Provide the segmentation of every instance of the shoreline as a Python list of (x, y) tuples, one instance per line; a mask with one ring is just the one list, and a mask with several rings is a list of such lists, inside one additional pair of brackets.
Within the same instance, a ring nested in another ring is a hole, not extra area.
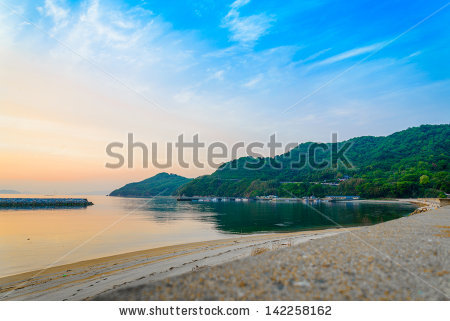
[[(268, 233), (248, 235), (238, 237), (174, 245), (129, 252), (70, 263), (37, 270), (0, 277), (0, 300), (82, 300), (114, 289), (119, 286), (132, 285), (159, 280), (192, 271), (229, 262), (252, 255), (254, 249), (275, 250), (320, 238), (331, 236), (353, 230), (357, 230), (367, 226), (314, 229), (295, 232)], [(351, 202), (369, 202), (414, 203), (409, 200), (402, 200), (355, 200)], [(3, 296), (13, 289), (13, 293)]]
[(283, 233), (260, 234), (208, 241), (189, 243), (137, 251), (71, 263), (33, 271), (16, 274), (0, 278), (0, 300), (83, 300), (124, 285), (134, 285), (159, 280), (189, 272), (199, 270), (250, 256), (256, 250), (270, 251), (299, 244), (315, 239), (327, 237), (358, 229), (361, 227), (346, 227)]
[[(101, 253), (98, 255), (91, 255), (87, 257), (71, 260), (64, 262), (56, 263), (59, 265), (49, 264), (47, 263), (40, 266), (36, 266), (29, 270), (22, 269), (18, 271), (5, 271), (5, 274), (0, 274), (0, 280), (8, 277), (12, 277), (18, 275), (24, 275), (28, 273), (35, 273), (44, 269), (52, 268), (74, 264), (82, 263), (86, 261), (93, 261), (99, 259), (103, 259), (107, 257), (113, 257), (141, 252), (159, 248), (184, 245), (189, 244), (182, 241), (184, 243), (166, 242), (169, 244), (162, 244), (150, 247), (145, 246), (145, 247), (117, 252), (118, 251), (111, 251), (108, 253)], [(325, 226), (320, 226), (289, 230), (277, 231), (267, 231), (244, 234), (234, 233), (226, 233), (222, 236), (218, 235), (217, 238), (213, 238), (205, 240), (191, 241), (188, 243), (197, 242), (195, 243), (210, 241), (218, 241), (224, 239), (233, 239), (238, 237), (259, 236), (274, 234), (281, 234), (301, 232), (327, 230), (336, 228), (336, 226), (332, 224)], [(418, 205), (417, 203), (406, 200), (399, 199), (379, 200), (365, 200), (353, 200), (338, 202), (341, 203), (399, 203)], [(352, 228), (365, 226), (367, 225), (347, 224), (339, 228)], [(165, 197), (174, 198), (170, 196), (162, 196)], [(1, 288), (1, 282), (0, 284), (0, 290)]]
[(427, 212), (409, 216), (335, 235), (306, 242), (300, 246), (289, 247), (238, 260), (154, 282), (150, 282), (113, 289), (93, 298), (93, 300), (121, 300), (144, 301), (239, 300), (298, 301), (339, 300), (450, 300), (450, 268), (448, 260), (450, 245), (450, 205)]

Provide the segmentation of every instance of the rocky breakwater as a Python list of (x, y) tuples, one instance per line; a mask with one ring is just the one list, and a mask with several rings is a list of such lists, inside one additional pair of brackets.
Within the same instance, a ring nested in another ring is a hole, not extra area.
[(80, 198), (0, 198), (0, 208), (29, 208), (40, 207), (38, 208), (47, 207), (86, 207), (94, 204), (86, 199)]
[(412, 215), (417, 214), (440, 208), (440, 207), (450, 205), (450, 199), (438, 198), (420, 198), (413, 200), (409, 200), (411, 203), (416, 204), (420, 206), (415, 211), (410, 214)]

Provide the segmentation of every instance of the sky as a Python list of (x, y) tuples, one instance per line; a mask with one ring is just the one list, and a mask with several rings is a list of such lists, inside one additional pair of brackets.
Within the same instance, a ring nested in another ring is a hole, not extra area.
[[(446, 1), (269, 1), (265, 0), (203, 1), (42, 0), (26, 1), (0, 0), (0, 189), (15, 189), (23, 192), (63, 194), (72, 193), (107, 192), (128, 182), (144, 179), (162, 171), (155, 168), (144, 168), (137, 162), (133, 168), (108, 169), (104, 164), (112, 159), (106, 154), (106, 146), (112, 142), (126, 142), (128, 133), (133, 133), (136, 141), (158, 144), (158, 158), (164, 159), (166, 142), (175, 142), (181, 133), (190, 141), (194, 133), (207, 144), (219, 141), (229, 146), (237, 142), (267, 142), (273, 133), (282, 142), (330, 141), (332, 133), (337, 132), (339, 140), (366, 135), (385, 135), (417, 125), (449, 123), (450, 117), (450, 4)], [(175, 164), (166, 171), (190, 177), (211, 173), (214, 168), (182, 168)]]

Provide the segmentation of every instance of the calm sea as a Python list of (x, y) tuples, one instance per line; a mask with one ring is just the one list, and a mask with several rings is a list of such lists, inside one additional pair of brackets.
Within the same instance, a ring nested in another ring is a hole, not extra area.
[[(312, 205), (324, 215), (319, 214), (307, 205), (300, 203), (240, 202), (206, 203), (177, 202), (174, 198), (160, 197), (149, 199), (124, 198), (100, 196), (86, 196), (96, 205), (85, 208), (67, 209), (0, 209), (0, 277), (47, 267), (50, 264), (58, 265), (127, 252), (170, 245), (232, 237), (241, 234), (296, 231), (323, 228), (336, 227), (335, 222), (343, 226), (352, 226), (373, 224), (401, 217), (413, 211), (414, 206), (406, 204), (351, 202), (341, 203), (323, 203)], [(25, 197), (22, 195), (11, 195), (8, 197)]]

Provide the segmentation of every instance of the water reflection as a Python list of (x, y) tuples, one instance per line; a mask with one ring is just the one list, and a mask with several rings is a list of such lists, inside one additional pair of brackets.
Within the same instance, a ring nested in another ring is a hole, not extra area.
[(351, 202), (333, 203), (321, 203), (312, 205), (317, 211), (313, 209), (308, 205), (300, 203), (251, 202), (247, 203), (237, 202), (220, 202), (202, 203), (178, 202), (171, 198), (159, 198), (149, 201), (142, 210), (142, 215), (156, 222), (166, 223), (172, 221), (191, 219), (203, 222), (214, 223), (216, 229), (222, 232), (231, 233), (279, 232), (342, 226), (349, 226), (368, 225), (383, 222), (404, 216), (411, 212), (414, 206), (407, 204)]
[[(335, 227), (333, 223), (304, 204), (298, 203), (275, 204), (270, 202), (236, 203), (232, 202), (202, 203), (178, 202), (174, 198), (160, 197), (151, 199), (106, 197), (102, 196), (87, 196), (96, 205), (85, 208), (65, 209), (26, 209), (8, 210), (0, 209), (0, 276), (42, 268), (56, 261), (61, 264), (132, 251), (170, 245), (232, 237), (237, 233), (284, 232), (318, 228)], [(413, 211), (413, 206), (396, 204), (342, 203), (322, 203), (313, 206), (339, 224), (345, 226), (373, 224), (403, 216)]]
[(236, 203), (221, 203), (203, 204), (198, 206), (199, 212), (213, 212), (216, 214), (207, 218), (212, 219), (218, 229), (224, 232), (233, 233), (278, 232), (333, 227), (337, 225), (346, 226), (368, 225), (390, 220), (403, 216), (411, 212), (412, 207), (408, 205), (388, 204), (342, 203), (323, 203), (313, 205), (316, 211), (306, 204), (298, 203), (286, 203), (278, 204), (257, 202), (248, 204)]

